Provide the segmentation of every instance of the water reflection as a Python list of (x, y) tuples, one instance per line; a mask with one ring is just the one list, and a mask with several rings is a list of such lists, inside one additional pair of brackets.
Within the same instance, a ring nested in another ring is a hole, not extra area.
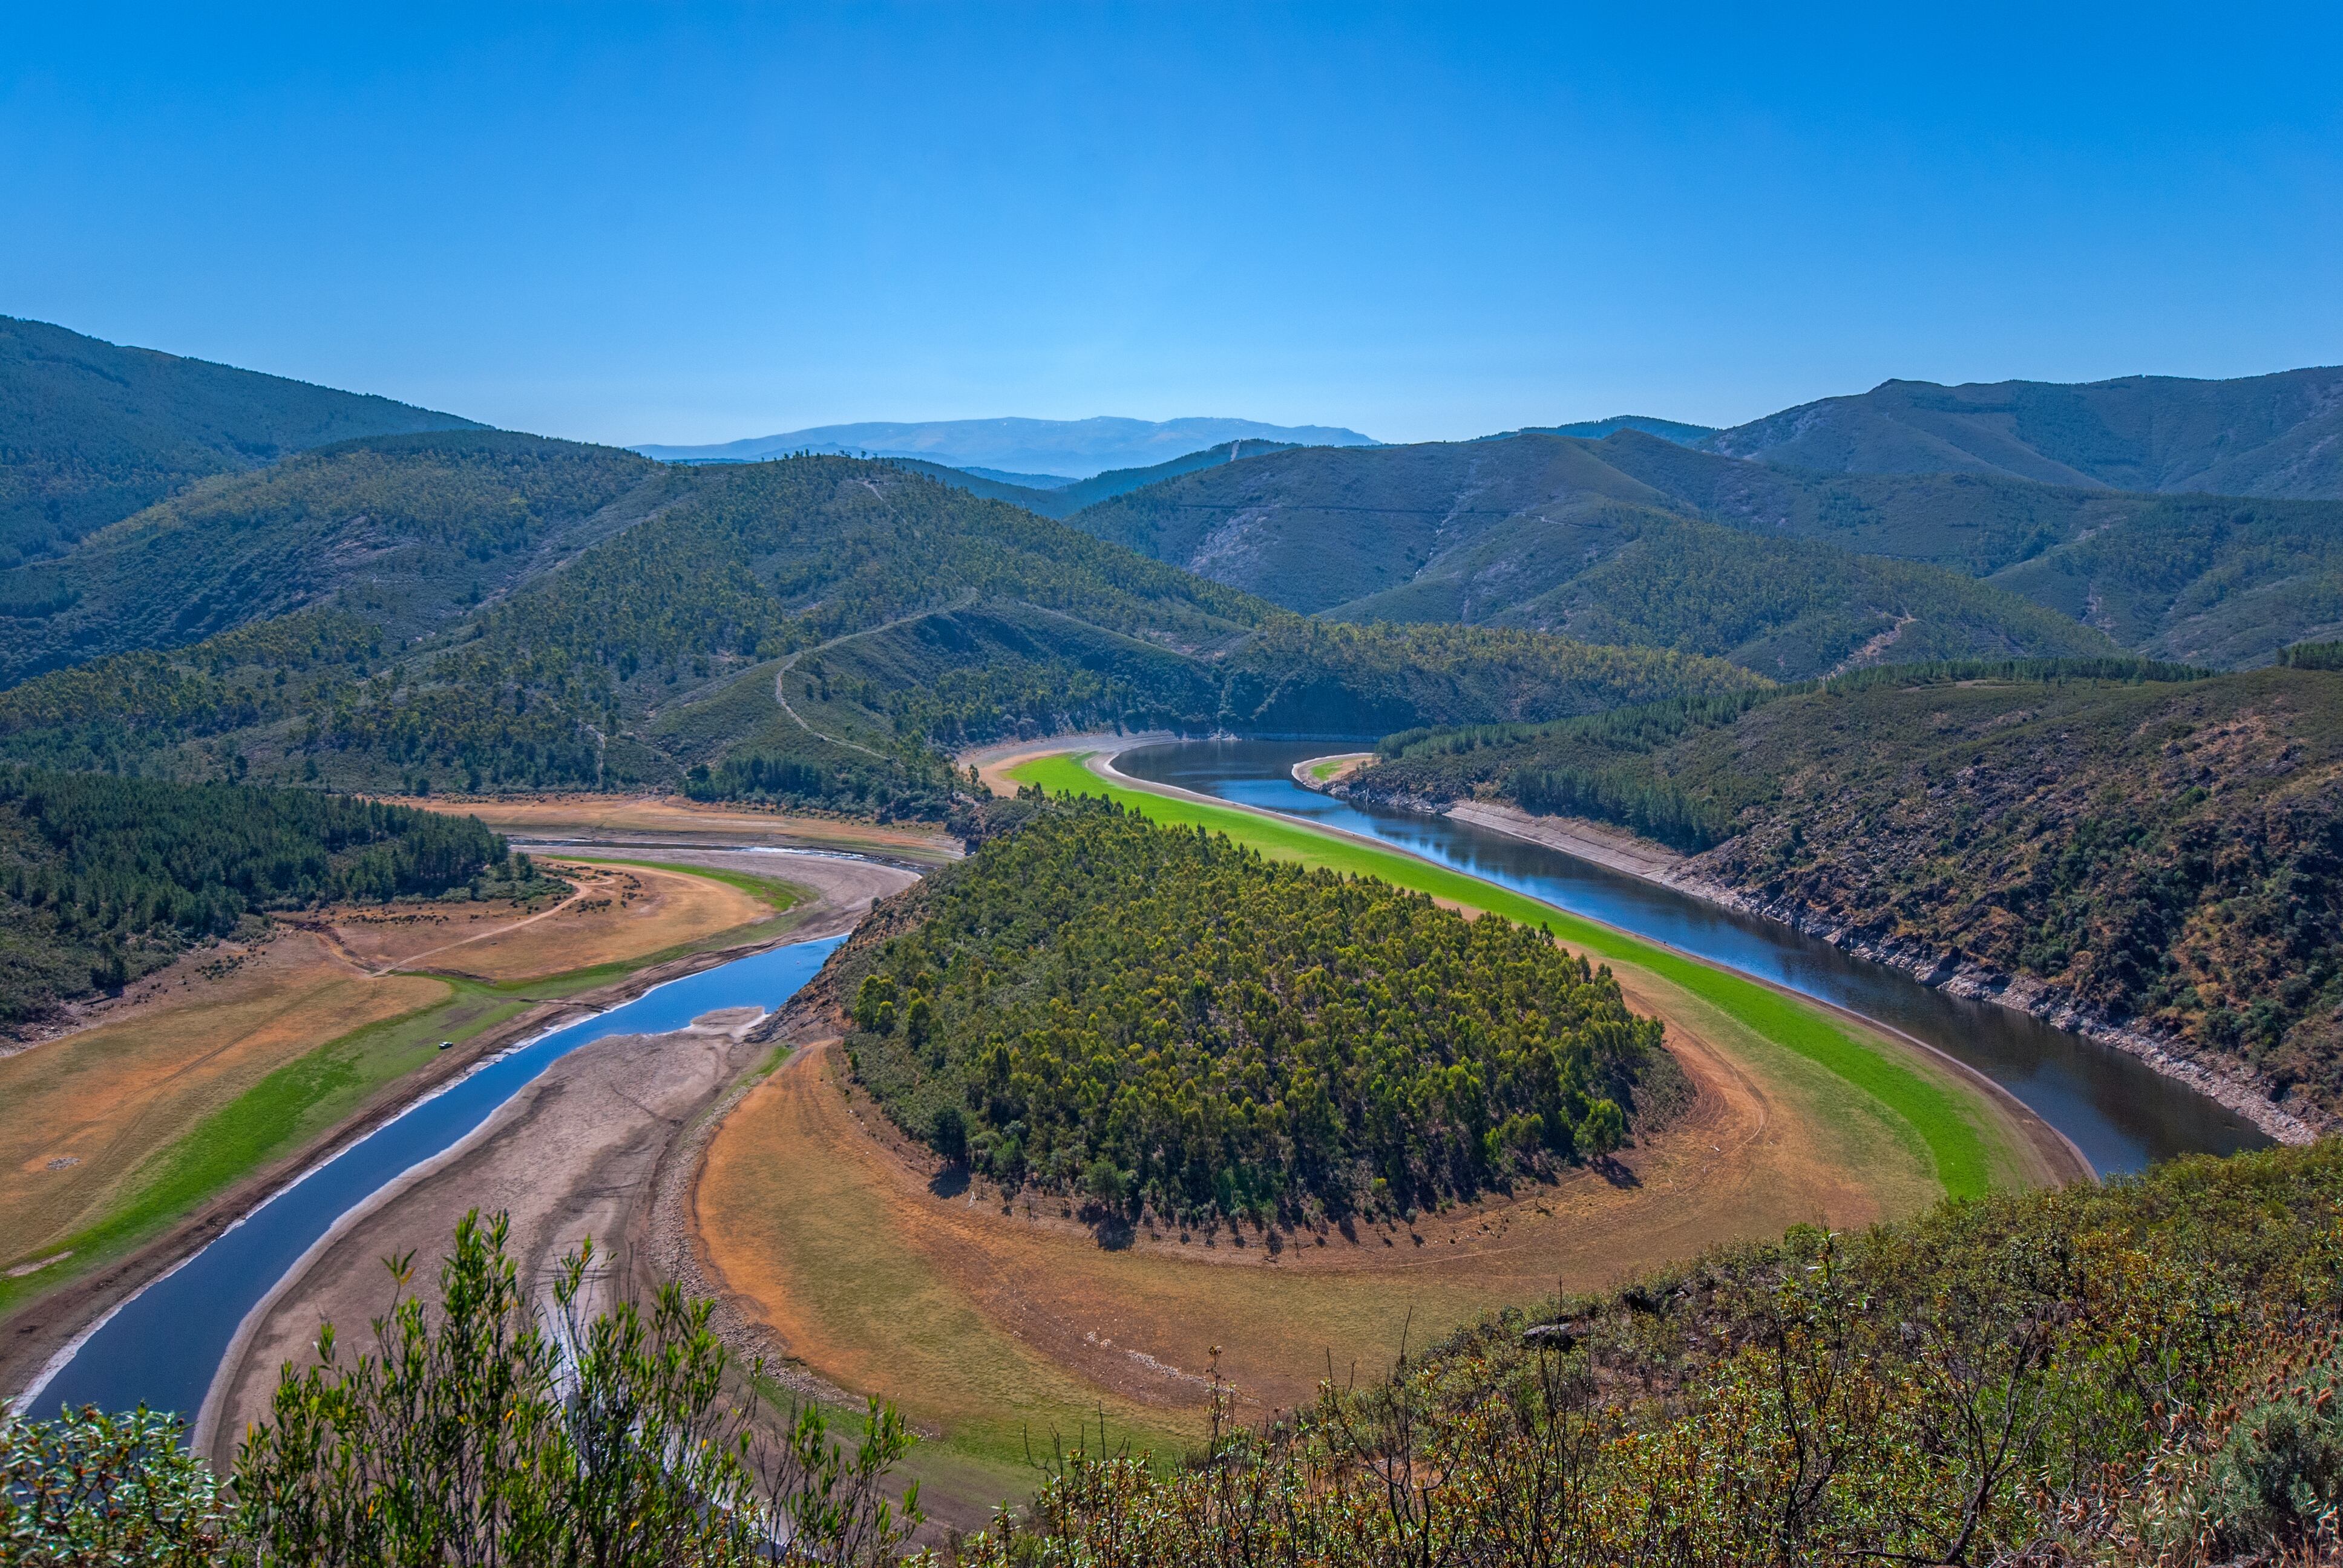
[(1291, 765), (1339, 749), (1329, 742), (1210, 740), (1153, 746), (1125, 753), (1116, 764), (1124, 773), (1375, 837), (1512, 890), (1880, 1020), (1953, 1055), (1990, 1077), (2067, 1136), (2102, 1174), (2134, 1171), (2155, 1161), (2191, 1152), (2228, 1153), (2270, 1141), (2237, 1114), (2118, 1051), (2006, 1008), (1953, 996), (1771, 921), (1730, 911), (1546, 848), (1448, 819), (1358, 809), (1292, 783)]

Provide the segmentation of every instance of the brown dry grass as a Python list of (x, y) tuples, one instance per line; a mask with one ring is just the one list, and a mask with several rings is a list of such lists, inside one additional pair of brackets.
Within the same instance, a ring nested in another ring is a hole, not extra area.
[(216, 950), (181, 961), (148, 1004), (0, 1060), (0, 1212), (12, 1256), (74, 1233), (123, 1201), (142, 1165), (273, 1070), (352, 1030), (418, 1009), (450, 994), (447, 983), (418, 976), (377, 978), (357, 974), (312, 933), (287, 932), (221, 979), (202, 976), (200, 964), (218, 962)]
[(840, 1091), (834, 1044), (803, 1050), (744, 1101), (713, 1140), (693, 1201), (711, 1275), (815, 1373), (858, 1393), (880, 1393), (970, 1456), (1013, 1461), (1027, 1432), (1066, 1432), (1096, 1410), (1140, 1437), (1176, 1438), (1195, 1429), (1212, 1353), (1256, 1405), (1285, 1408), (1308, 1398), (1326, 1369), (1379, 1371), (1410, 1334), (1418, 1345), (1499, 1305), (1534, 1302), (1556, 1287), (1595, 1288), (1721, 1241), (1771, 1234), (1803, 1220), (1856, 1225), (1926, 1201), (1926, 1173), (1862, 1131), (1812, 1110), (1816, 1085), (1771, 1060), (1753, 1065), (1744, 1040), (1719, 1047), (1733, 1027), (1682, 997), (1637, 985), (1638, 1008), (1664, 1003), (1671, 1046), (1699, 1090), (1691, 1111), (1624, 1158), (1634, 1179), (1617, 1184), (1592, 1172), (1394, 1231), (1292, 1238), (1274, 1254), (1249, 1231), (1245, 1248), (1141, 1237), (1126, 1251), (1106, 1251), (1047, 1201), (1038, 1213), (931, 1192), (927, 1172), (871, 1131), (880, 1113)]
[(706, 877), (636, 866), (602, 866), (548, 859), (543, 862), (576, 885), (576, 894), (558, 906), (530, 913), (506, 904), (484, 910), (462, 906), (339, 910), (330, 917), (333, 932), (355, 960), (370, 969), (441, 969), (501, 984), (632, 960), (760, 920), (772, 913), (769, 906), (746, 891)]
[(738, 844), (873, 849), (931, 862), (958, 857), (958, 843), (938, 830), (804, 816), (665, 797), (590, 796), (478, 799), (401, 799), (397, 803), (477, 817), (501, 833), (544, 839), (660, 840), (677, 839)]
[(447, 982), (397, 969), (441, 970), (502, 985), (633, 960), (770, 918), (770, 906), (740, 888), (677, 870), (559, 864), (578, 894), (548, 910), (426, 905), (335, 910), (236, 958), (237, 950), (201, 949), (149, 981), (89, 1027), (0, 1059), (0, 1259), (31, 1255), (99, 1221), (136, 1194), (157, 1158), (267, 1075), (354, 1031), (451, 998)]

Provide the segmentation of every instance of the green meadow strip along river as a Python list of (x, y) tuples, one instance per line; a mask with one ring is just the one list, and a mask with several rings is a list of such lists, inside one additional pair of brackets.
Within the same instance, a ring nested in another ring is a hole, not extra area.
[(1715, 1007), (1759, 1036), (1818, 1065), (1868, 1096), (1912, 1128), (1930, 1152), (1942, 1189), (1952, 1197), (1979, 1196), (1990, 1189), (1993, 1161), (1982, 1133), (1962, 1109), (1963, 1096), (1852, 1032), (1829, 1013), (1753, 980), (1724, 970), (1452, 869), (1262, 813), (1121, 786), (1091, 773), (1080, 752), (1036, 758), (1008, 770), (1010, 778), (1054, 792), (1105, 797), (1162, 824), (1206, 828), (1268, 855), (1349, 874), (1363, 875), (1546, 930), (1574, 950), (1644, 970)]

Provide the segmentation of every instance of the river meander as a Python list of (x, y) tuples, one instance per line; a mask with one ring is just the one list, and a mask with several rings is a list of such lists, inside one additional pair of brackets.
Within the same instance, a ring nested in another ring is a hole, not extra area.
[(1202, 740), (1149, 746), (1123, 752), (1114, 766), (1132, 778), (1188, 789), (1375, 839), (1570, 911), (1868, 1016), (1935, 1046), (1989, 1076), (2070, 1140), (2102, 1175), (2135, 1171), (2154, 1161), (2192, 1152), (2227, 1153), (2268, 1144), (2269, 1139), (2232, 1111), (2119, 1050), (1996, 1004), (1956, 997), (1771, 920), (1738, 913), (1539, 845), (1450, 819), (1361, 808), (1295, 785), (1290, 770), (1298, 760), (1340, 749), (1325, 741)]

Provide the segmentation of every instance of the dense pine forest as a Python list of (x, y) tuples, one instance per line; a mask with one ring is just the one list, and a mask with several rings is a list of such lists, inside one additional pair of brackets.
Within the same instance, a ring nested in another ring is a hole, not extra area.
[(1614, 981), (1535, 932), (1492, 917), (1475, 921), (1383, 884), (1274, 862), (1205, 833), (1155, 827), (1101, 801), (1054, 805), (880, 911), (830, 964), (822, 983), (851, 1010), (850, 1055), (857, 1076), (903, 1129), (1003, 1185), (1073, 1195), (1119, 1216), (1184, 1223), (1217, 1217), (1323, 1223), (1433, 1206), (1611, 1153), (1674, 1081), (1654, 1022), (1628, 1013)]
[(1933, 977), (2039, 982), (2106, 1020), (2148, 1030), (2256, 1081), (2318, 1121), (2343, 1108), (2343, 681), (2313, 648), (2294, 664), (2223, 677), (2164, 665), (1975, 666), (1874, 671), (1804, 689), (1629, 709), (1553, 725), (1396, 736), (1352, 788), (1437, 802), (1482, 793), (1512, 799), (1531, 810), (1599, 818), (1700, 854), (1682, 873), (1815, 929), (1854, 933)]
[[(1659, 649), (1617, 649), (1487, 628), (1330, 628), (992, 501), (880, 464), (818, 457), (641, 477), (637, 459), (604, 463), (596, 449), (460, 432), (337, 447), (174, 503), (170, 518), (232, 503), (268, 549), (333, 559), (345, 523), (318, 537), (309, 523), (342, 514), (304, 495), (330, 477), (368, 530), (397, 525), (404, 578), (373, 566), (364, 585), (320, 576), (316, 603), (180, 645), (156, 645), (86, 660), (0, 691), (0, 756), (41, 766), (407, 791), (649, 788), (940, 820), (955, 791), (937, 749), (1091, 726), (1369, 734), (1428, 721), (1554, 718), (1671, 694), (1749, 688), (1756, 678), (1719, 661)], [(73, 569), (94, 574), (108, 553), (219, 562), (240, 530), (148, 517), (111, 530)], [(573, 546), (558, 567), (468, 605), (478, 585)], [(508, 534), (456, 526), (488, 492), (508, 496)]]
[(64, 553), (82, 538), (207, 477), (252, 470), (292, 452), (372, 435), (479, 427), (469, 420), (392, 401), (141, 348), (121, 347), (43, 322), (0, 317), (0, 568)]
[(0, 576), (0, 677), (11, 681), (112, 654), (183, 647), (212, 635), (338, 598), (368, 618), (394, 646), (445, 624), (640, 516), (664, 498), (663, 471), (628, 453), (493, 431), (458, 431), (369, 438), (297, 454), (255, 472), (210, 479), (93, 536), (63, 560)]
[(17, 1026), (50, 1015), (60, 1001), (122, 986), (204, 938), (231, 934), (250, 918), (324, 902), (431, 897), (529, 883), (534, 870), (478, 820), (309, 791), (218, 784), (189, 785), (0, 767), (0, 1025)]

